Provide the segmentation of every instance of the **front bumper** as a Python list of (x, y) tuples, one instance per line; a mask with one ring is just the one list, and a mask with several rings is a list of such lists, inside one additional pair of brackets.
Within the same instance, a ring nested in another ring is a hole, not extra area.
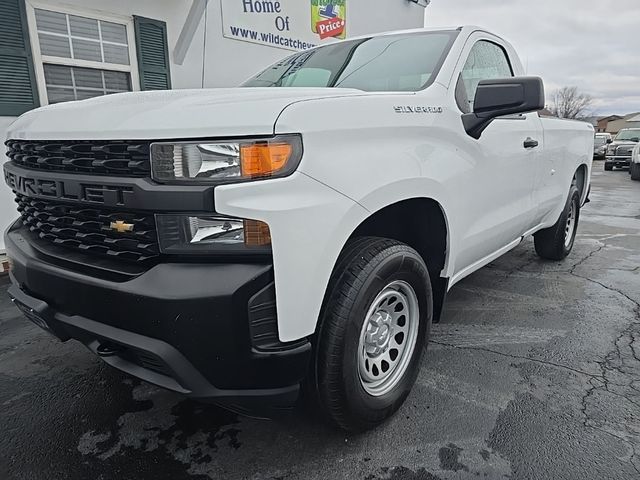
[(5, 234), (6, 249), (12, 263), (10, 294), (21, 309), (35, 321), (44, 320), (52, 333), (62, 340), (77, 339), (112, 366), (149, 382), (200, 400), (218, 403), (237, 411), (269, 414), (273, 408), (290, 407), (297, 400), (300, 382), (306, 374), (311, 351), (311, 344), (306, 340), (289, 344), (273, 345), (266, 349), (256, 348), (256, 337), (266, 335), (260, 326), (265, 323), (264, 311), (274, 304), (272, 265), (266, 264), (159, 263), (143, 272), (121, 278), (68, 268), (62, 260), (48, 253), (18, 221)]
[(630, 166), (631, 158), (630, 156), (626, 157), (622, 156), (608, 156), (605, 158), (605, 162), (607, 165), (611, 165), (615, 167), (628, 167)]

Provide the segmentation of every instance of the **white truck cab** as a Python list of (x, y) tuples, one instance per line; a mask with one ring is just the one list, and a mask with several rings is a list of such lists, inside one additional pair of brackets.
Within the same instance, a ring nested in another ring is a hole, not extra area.
[(593, 151), (594, 129), (586, 123), (538, 117), (545, 101), (541, 79), (526, 76), (512, 45), (480, 27), (469, 27), (394, 32), (346, 40), (292, 55), (261, 72), (237, 89), (126, 93), (41, 108), (21, 116), (9, 130), (5, 180), (16, 193), (21, 217), (6, 233), (7, 250), (14, 263), (11, 294), (27, 316), (63, 339), (76, 338), (113, 366), (158, 385), (238, 410), (295, 403), (301, 383), (306, 383), (329, 419), (343, 429), (360, 430), (376, 426), (399, 408), (414, 383), (432, 322), (438, 320), (447, 291), (457, 282), (534, 235), (536, 250), (543, 259), (562, 260), (572, 249), (581, 207), (587, 199)]

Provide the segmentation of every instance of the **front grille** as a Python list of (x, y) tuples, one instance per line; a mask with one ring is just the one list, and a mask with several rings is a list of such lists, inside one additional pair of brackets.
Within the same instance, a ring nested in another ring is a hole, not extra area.
[(627, 156), (631, 156), (634, 147), (630, 146), (619, 146), (621, 147), (617, 147), (616, 154), (619, 155)]
[[(41, 239), (50, 243), (85, 253), (133, 262), (141, 262), (158, 256), (159, 252), (154, 215), (131, 212), (122, 212), (105, 209), (79, 206), (45, 200), (31, 198), (18, 194), (16, 200), (23, 223), (30, 231)], [(111, 228), (118, 223), (134, 226), (129, 231), (119, 232)]]
[(107, 175), (137, 177), (150, 176), (150, 163), (149, 154), (150, 142), (128, 141), (42, 141), (8, 140), (5, 144), (7, 148), (7, 157), (18, 165), (31, 169), (97, 175)]

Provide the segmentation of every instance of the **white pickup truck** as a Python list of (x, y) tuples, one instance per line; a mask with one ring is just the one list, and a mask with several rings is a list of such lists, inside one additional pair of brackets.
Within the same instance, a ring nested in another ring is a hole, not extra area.
[(76, 339), (113, 366), (152, 383), (239, 411), (260, 412), (295, 404), (301, 391), (308, 392), (331, 421), (347, 430), (363, 430), (381, 423), (401, 406), (416, 378), (432, 322), (439, 319), (446, 292), (460, 280), (515, 247), (533, 233), (538, 256), (561, 261), (572, 249), (580, 211), (588, 196), (594, 133), (590, 124), (538, 117), (544, 101), (542, 80), (526, 76), (512, 45), (484, 29), (470, 27), (395, 32), (333, 43), (287, 57), (234, 89), (126, 93), (45, 107), (22, 115), (9, 130), (4, 179), (15, 192), (20, 218), (5, 234), (12, 265), (10, 295), (27, 317), (63, 340)]

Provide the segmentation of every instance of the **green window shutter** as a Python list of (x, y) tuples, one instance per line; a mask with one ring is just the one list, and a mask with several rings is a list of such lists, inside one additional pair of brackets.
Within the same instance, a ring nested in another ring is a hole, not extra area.
[(165, 22), (160, 21), (137, 16), (134, 17), (136, 44), (138, 61), (140, 81), (140, 86), (142, 90), (157, 90), (170, 89), (171, 85), (170, 64), (168, 50), (167, 31)]
[(17, 116), (39, 106), (39, 101), (29, 37), (24, 0), (0, 0), (0, 116)]

